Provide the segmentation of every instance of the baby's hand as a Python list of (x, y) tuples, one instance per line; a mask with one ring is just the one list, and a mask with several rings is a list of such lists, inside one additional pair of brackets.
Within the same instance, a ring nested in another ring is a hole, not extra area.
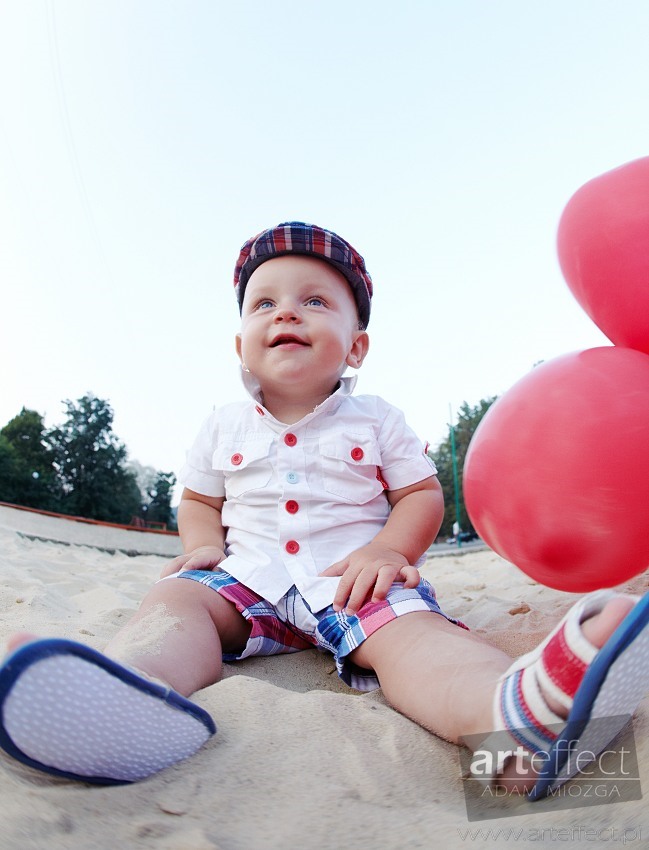
[(191, 552), (178, 556), (163, 568), (160, 574), (161, 578), (174, 574), (180, 571), (191, 570), (204, 570), (209, 571), (216, 567), (227, 558), (225, 554), (219, 547), (212, 546), (204, 546), (196, 549)]
[(334, 610), (338, 611), (344, 608), (347, 614), (355, 614), (370, 595), (373, 602), (385, 599), (392, 584), (395, 580), (403, 581), (406, 588), (414, 588), (419, 584), (420, 576), (416, 567), (411, 566), (403, 555), (378, 543), (371, 543), (351, 553), (347, 558), (332, 565), (320, 575), (325, 576), (342, 576), (333, 603)]

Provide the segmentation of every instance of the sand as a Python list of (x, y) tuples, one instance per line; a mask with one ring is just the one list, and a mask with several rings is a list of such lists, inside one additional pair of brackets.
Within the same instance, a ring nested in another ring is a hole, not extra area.
[[(159, 850), (241, 850), (368, 848), (382, 850), (507, 846), (518, 841), (586, 847), (623, 840), (630, 846), (645, 846), (649, 836), (649, 817), (641, 800), (562, 810), (537, 804), (514, 810), (502, 802), (502, 817), (468, 822), (458, 748), (433, 736), (388, 707), (379, 691), (361, 696), (338, 681), (330, 658), (314, 650), (294, 655), (227, 665), (225, 680), (199, 693), (194, 699), (214, 716), (219, 732), (196, 756), (136, 785), (105, 788), (88, 786), (39, 774), (1, 755), (0, 760), (0, 850), (149, 848)], [(0, 514), (2, 636), (23, 630), (80, 640), (100, 650), (132, 613), (167, 559), (159, 554), (137, 555), (135, 546), (117, 543), (102, 529), (96, 547), (71, 541), (64, 529), (75, 524), (60, 519), (57, 529), (36, 516), (2, 507)], [(430, 558), (423, 572), (434, 584), (443, 607), (514, 656), (533, 648), (577, 597), (539, 586), (488, 549)], [(645, 700), (635, 715), (634, 726), (642, 788), (649, 789), (649, 700)], [(623, 587), (643, 593), (649, 584), (648, 573)], [(147, 535), (138, 536), (139, 551), (150, 552)]]

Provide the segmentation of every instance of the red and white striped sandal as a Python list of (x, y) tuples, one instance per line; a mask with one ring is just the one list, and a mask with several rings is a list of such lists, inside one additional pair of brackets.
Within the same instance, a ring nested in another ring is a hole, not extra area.
[[(606, 748), (627, 723), (649, 688), (649, 595), (634, 598), (636, 604), (601, 649), (595, 648), (583, 635), (581, 623), (602, 610), (608, 601), (618, 595), (608, 589), (588, 595), (574, 605), (555, 629), (535, 650), (517, 659), (499, 681), (494, 700), (494, 731), (474, 753), (471, 771), (474, 778), (496, 782), (510, 756), (524, 751), (532, 755), (536, 782), (528, 797), (539, 799), (568, 780)], [(568, 715), (566, 721), (548, 707), (545, 695), (564, 707)]]

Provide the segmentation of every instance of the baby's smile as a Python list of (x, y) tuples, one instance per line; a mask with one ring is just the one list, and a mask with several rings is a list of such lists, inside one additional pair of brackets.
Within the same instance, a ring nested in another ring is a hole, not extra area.
[(270, 345), (271, 348), (275, 348), (280, 347), (284, 349), (292, 350), (298, 348), (310, 345), (306, 341), (295, 335), (291, 334), (280, 334), (274, 338)]

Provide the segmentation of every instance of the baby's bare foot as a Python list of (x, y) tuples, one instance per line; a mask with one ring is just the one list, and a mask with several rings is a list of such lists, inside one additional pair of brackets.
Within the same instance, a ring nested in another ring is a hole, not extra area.
[(587, 640), (598, 648), (603, 647), (610, 637), (634, 606), (634, 600), (623, 595), (612, 599), (606, 604), (602, 611), (586, 620), (582, 624), (582, 631)]

